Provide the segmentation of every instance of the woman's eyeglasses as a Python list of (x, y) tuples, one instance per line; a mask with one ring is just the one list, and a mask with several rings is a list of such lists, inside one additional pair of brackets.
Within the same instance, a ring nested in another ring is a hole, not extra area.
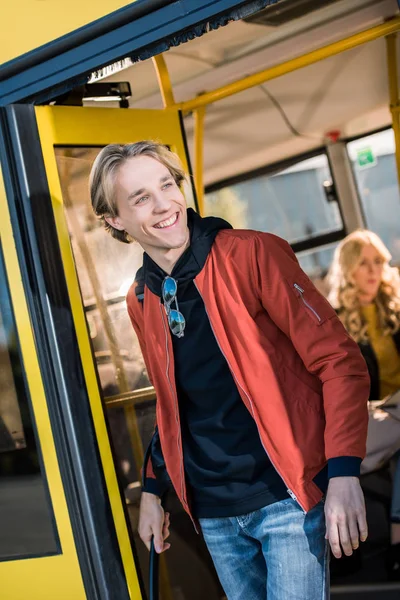
[[(184, 336), (184, 331), (186, 322), (183, 315), (179, 310), (177, 299), (177, 281), (168, 275), (164, 280), (162, 286), (162, 297), (171, 333), (179, 338)], [(172, 302), (175, 302), (176, 310), (171, 308)]]

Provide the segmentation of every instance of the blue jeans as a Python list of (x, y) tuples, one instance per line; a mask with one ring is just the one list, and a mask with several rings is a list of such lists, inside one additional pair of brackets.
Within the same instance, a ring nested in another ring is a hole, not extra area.
[(309, 600), (324, 600), (329, 598), (329, 569), (328, 544), (325, 537), (324, 505), (322, 501), (306, 515), (294, 500), (286, 499), (253, 512), (237, 517), (215, 518), (202, 518), (200, 522), (205, 541), (228, 600)]

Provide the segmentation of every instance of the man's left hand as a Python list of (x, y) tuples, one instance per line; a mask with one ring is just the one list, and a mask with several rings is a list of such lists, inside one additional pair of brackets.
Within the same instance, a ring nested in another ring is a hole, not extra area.
[(326, 539), (328, 539), (334, 556), (339, 559), (342, 555), (342, 549), (346, 556), (352, 555), (353, 551), (358, 548), (360, 540), (366, 541), (368, 533), (364, 497), (358, 477), (335, 477), (330, 479), (325, 504), (326, 532)]

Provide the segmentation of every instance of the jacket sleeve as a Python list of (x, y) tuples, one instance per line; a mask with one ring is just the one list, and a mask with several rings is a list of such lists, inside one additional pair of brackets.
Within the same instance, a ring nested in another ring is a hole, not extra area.
[(258, 291), (262, 305), (274, 322), (290, 339), (308, 371), (321, 380), (325, 418), (325, 453), (328, 460), (328, 477), (343, 476), (359, 476), (361, 460), (365, 457), (368, 422), (368, 402), (370, 383), (367, 368), (358, 346), (348, 334), (331, 306), (302, 270), (289, 244), (277, 236), (260, 233), (254, 239), (251, 261), (255, 287)]
[[(149, 492), (161, 497), (166, 490), (165, 481), (168, 477), (166, 470), (165, 463), (162, 456), (162, 451), (157, 429), (157, 423), (155, 423), (155, 430), (152, 438), (145, 453), (142, 471), (142, 491)], [(132, 307), (132, 302), (138, 302), (135, 296), (134, 285), (129, 290), (127, 297), (127, 307), (129, 316), (134, 329), (137, 336), (147, 371), (150, 383), (153, 384), (150, 366), (146, 346), (145, 340)], [(157, 451), (158, 461), (158, 474), (162, 468), (165, 472), (162, 477), (156, 477), (155, 470), (153, 466), (153, 454), (155, 447)]]

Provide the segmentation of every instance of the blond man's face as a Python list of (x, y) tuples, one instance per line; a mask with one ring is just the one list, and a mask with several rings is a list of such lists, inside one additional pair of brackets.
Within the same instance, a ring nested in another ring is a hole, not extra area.
[(158, 250), (163, 251), (182, 248), (187, 242), (188, 235), (186, 205), (186, 201), (179, 187), (167, 167), (153, 158), (144, 155), (128, 159), (119, 169), (115, 177), (115, 195), (118, 217), (107, 218), (108, 222), (114, 227), (120, 230), (124, 230), (140, 244), (144, 250), (152, 254)]

